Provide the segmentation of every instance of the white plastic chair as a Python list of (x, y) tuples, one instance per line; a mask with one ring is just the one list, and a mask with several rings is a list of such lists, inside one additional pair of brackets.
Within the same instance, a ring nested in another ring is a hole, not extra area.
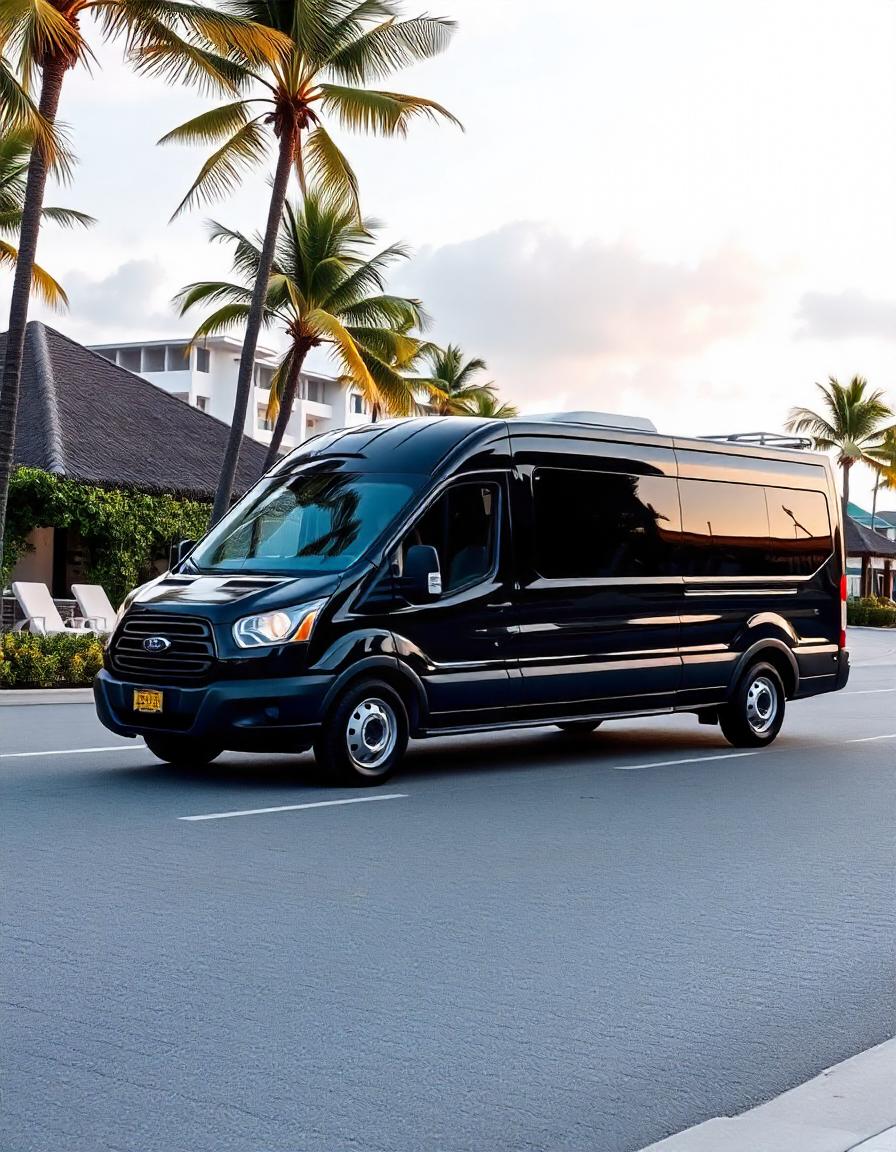
[(92, 634), (96, 629), (87, 626), (87, 621), (81, 617), (77, 617), (67, 622), (63, 620), (46, 585), (42, 583), (16, 581), (12, 583), (12, 591), (26, 618), (15, 625), (14, 631), (22, 631), (26, 629), (38, 634), (47, 635), (62, 633)]
[(111, 632), (114, 626), (117, 614), (106, 593), (102, 586), (85, 584), (72, 584), (72, 591), (85, 622), (89, 626), (103, 632)]

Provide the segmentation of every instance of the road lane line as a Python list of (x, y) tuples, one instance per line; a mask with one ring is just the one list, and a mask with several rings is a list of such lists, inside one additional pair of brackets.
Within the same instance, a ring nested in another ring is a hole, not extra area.
[(0, 753), (0, 759), (48, 756), (77, 754), (100, 753), (119, 751), (146, 750), (146, 744), (134, 744), (59, 750), (37, 751), (32, 751), (12, 753)]
[(862, 743), (896, 739), (896, 733), (892, 734), (886, 734), (855, 739), (848, 740), (846, 743)]
[(630, 765), (612, 765), (613, 770), (622, 771), (629, 771), (703, 762), (753, 756), (757, 755), (759, 751), (747, 751), (689, 758)]
[(896, 692), (896, 688), (878, 688), (880, 689), (858, 690), (850, 690), (843, 693), (847, 696), (869, 694), (883, 694)]
[(247, 810), (239, 810), (207, 814), (183, 816), (176, 819), (183, 821), (196, 822), (301, 810), (399, 799), (408, 798), (408, 794), (386, 794), (324, 801)]

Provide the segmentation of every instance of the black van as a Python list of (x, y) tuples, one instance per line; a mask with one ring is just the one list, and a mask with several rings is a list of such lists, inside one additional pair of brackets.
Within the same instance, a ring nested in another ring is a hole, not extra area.
[(284, 458), (199, 543), (189, 545), (168, 573), (130, 594), (123, 605), (94, 688), (99, 717), (116, 734), (144, 737), (151, 751), (168, 762), (207, 762), (224, 750), (295, 752), (313, 747), (321, 769), (332, 781), (372, 784), (385, 780), (399, 764), (409, 738), (545, 724), (583, 733), (612, 718), (691, 711), (739, 746), (762, 746), (774, 740), (784, 719), (785, 701), (839, 689), (847, 682), (843, 532), (832, 467), (823, 455), (735, 442), (662, 436), (647, 421), (585, 413), (518, 419), (421, 418), (343, 429), (318, 436)]

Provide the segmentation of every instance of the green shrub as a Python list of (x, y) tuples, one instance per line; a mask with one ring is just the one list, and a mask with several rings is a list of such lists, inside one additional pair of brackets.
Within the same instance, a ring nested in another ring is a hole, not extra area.
[(46, 636), (23, 632), (0, 632), (0, 688), (48, 688), (89, 686), (102, 665), (103, 655), (103, 637), (92, 635), (68, 634), (64, 633)]
[(885, 598), (868, 597), (859, 599), (851, 600), (847, 603), (847, 624), (854, 626), (896, 627), (896, 605)]

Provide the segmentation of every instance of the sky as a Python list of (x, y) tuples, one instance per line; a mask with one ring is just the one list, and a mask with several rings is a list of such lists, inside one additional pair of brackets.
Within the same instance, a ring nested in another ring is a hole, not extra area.
[[(436, 98), (462, 119), (465, 129), (420, 124), (402, 141), (339, 136), (359, 175), (365, 213), (383, 221), (383, 241), (404, 240), (415, 253), (392, 280), (395, 289), (421, 298), (432, 317), (431, 337), (485, 358), (502, 396), (528, 412), (591, 409), (648, 416), (663, 431), (689, 435), (780, 429), (791, 405), (815, 403), (815, 381), (864, 375), (896, 405), (896, 68), (896, 1), (888, 0), (567, 0), (427, 0), (426, 11), (457, 18), (459, 29), (447, 53), (401, 74), (390, 86)], [(70, 292), (71, 312), (55, 317), (36, 306), (32, 313), (86, 343), (191, 334), (193, 319), (176, 317), (170, 299), (187, 282), (227, 275), (227, 251), (206, 241), (208, 217), (250, 232), (263, 226), (268, 191), (264, 172), (246, 179), (238, 195), (167, 222), (205, 157), (200, 148), (154, 147), (164, 132), (212, 104), (198, 95), (133, 76), (112, 47), (98, 51), (98, 67), (67, 76), (60, 109), (80, 160), (74, 182), (48, 198), (99, 218), (89, 233), (44, 229), (38, 256)], [(6, 307), (9, 274), (0, 274), (0, 307)], [(858, 496), (865, 498), (871, 482), (856, 475)]]

